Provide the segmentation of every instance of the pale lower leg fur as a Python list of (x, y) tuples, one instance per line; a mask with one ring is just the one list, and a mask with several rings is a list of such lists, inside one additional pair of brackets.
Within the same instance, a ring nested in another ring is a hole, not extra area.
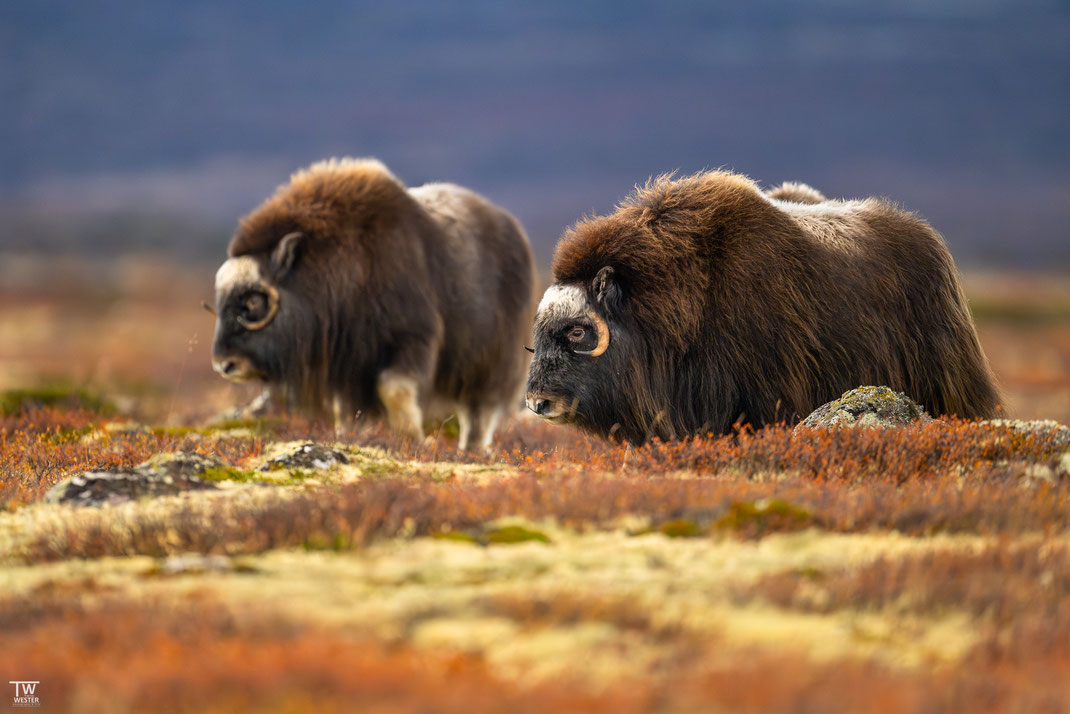
[(457, 412), (459, 434), (458, 441), (458, 451), (466, 451), (471, 430), (472, 420), (471, 414), (465, 409), (461, 408)]
[(471, 415), (472, 427), (468, 441), (478, 450), (485, 453), (489, 448), (491, 443), (501, 415), (501, 410), (494, 408), (486, 408), (482, 410), (474, 410)]
[(344, 402), (341, 396), (336, 394), (333, 398), (332, 403), (333, 424), (336, 437), (340, 438), (344, 434), (346, 422), (348, 421), (345, 411)]
[(418, 384), (412, 377), (384, 371), (380, 376), (378, 382), (378, 395), (386, 410), (389, 423), (392, 429), (406, 436), (416, 439), (422, 439), (424, 435), (422, 425), (422, 411), (418, 403)]

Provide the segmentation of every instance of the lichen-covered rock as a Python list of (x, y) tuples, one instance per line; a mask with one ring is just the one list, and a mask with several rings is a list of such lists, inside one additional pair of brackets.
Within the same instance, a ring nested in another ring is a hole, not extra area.
[(189, 452), (157, 454), (138, 465), (135, 469), (162, 473), (173, 476), (197, 476), (210, 469), (225, 467), (224, 463), (217, 458)]
[(290, 451), (273, 458), (260, 467), (260, 471), (270, 471), (295, 468), (320, 470), (339, 464), (349, 464), (350, 460), (347, 454), (342, 450), (314, 443), (305, 443)]
[(114, 471), (88, 471), (62, 481), (50, 490), (44, 499), (49, 502), (73, 505), (94, 506), (115, 505), (139, 499), (170, 495), (192, 490), (217, 489), (216, 485), (200, 478), (198, 474), (224, 465), (217, 459), (192, 453), (166, 453), (157, 455), (133, 468)]
[(843, 427), (860, 427), (883, 428), (919, 424), (934, 421), (923, 408), (905, 394), (896, 392), (885, 386), (864, 386), (846, 392), (839, 398), (817, 408), (796, 427), (796, 432), (801, 427), (820, 428)]
[(1070, 428), (1054, 420), (1025, 420), (993, 419), (981, 423), (994, 426), (1008, 427), (1017, 431), (1033, 434), (1040, 436), (1052, 438), (1057, 447), (1070, 447)]

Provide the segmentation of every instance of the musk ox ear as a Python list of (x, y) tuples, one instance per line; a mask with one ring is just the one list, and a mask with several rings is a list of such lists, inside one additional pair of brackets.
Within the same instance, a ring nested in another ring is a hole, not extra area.
[(276, 280), (281, 279), (292, 269), (299, 257), (305, 237), (301, 232), (293, 232), (286, 235), (279, 241), (272, 254), (272, 271)]
[(593, 281), (592, 290), (596, 300), (606, 311), (615, 311), (622, 299), (622, 291), (614, 268), (610, 266), (604, 266), (597, 274)]

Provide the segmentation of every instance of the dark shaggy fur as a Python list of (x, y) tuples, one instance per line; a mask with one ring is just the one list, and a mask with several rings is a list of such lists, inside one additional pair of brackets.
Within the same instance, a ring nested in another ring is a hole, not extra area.
[(559, 241), (552, 266), (555, 285), (581, 287), (591, 308), (607, 322), (612, 342), (599, 358), (570, 353), (561, 335), (577, 320), (560, 320), (541, 309), (536, 319), (536, 353), (529, 376), (528, 397), (554, 399), (566, 406), (567, 420), (593, 432), (637, 442), (656, 436), (664, 439), (709, 431), (726, 432), (739, 422), (757, 425), (800, 419), (816, 407), (859, 385), (885, 385), (912, 396), (933, 414), (984, 417), (992, 415), (998, 396), (950, 255), (939, 235), (925, 221), (882, 200), (828, 201), (808, 187), (774, 188), (773, 195), (794, 200), (770, 200), (746, 177), (726, 172), (707, 172), (676, 180), (665, 176), (653, 180), (622, 203), (614, 214), (578, 222)]
[[(398, 429), (417, 435), (413, 420), (425, 414), (459, 413), (463, 436), (470, 420), (472, 441), (487, 440), (498, 414), (516, 407), (527, 361), (522, 347), (530, 322), (534, 277), (532, 255), (524, 232), (516, 219), (471, 191), (449, 184), (432, 184), (408, 190), (376, 160), (331, 160), (302, 171), (242, 221), (228, 248), (230, 257), (253, 256), (266, 283), (275, 287), (280, 295), (277, 317), (262, 330), (247, 331), (234, 321), (246, 304), (249, 285), (217, 285), (218, 324), (214, 350), (217, 360), (232, 356), (248, 360), (248, 373), (282, 389), (293, 403), (315, 409), (334, 407), (349, 415), (359, 412), (368, 417), (387, 416)], [(406, 393), (415, 390), (417, 413)], [(297, 240), (279, 242), (294, 233)]]

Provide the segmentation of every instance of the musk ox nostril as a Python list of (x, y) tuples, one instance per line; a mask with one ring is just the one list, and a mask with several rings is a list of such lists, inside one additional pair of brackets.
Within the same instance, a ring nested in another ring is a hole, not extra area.
[(236, 359), (215, 359), (212, 364), (214, 370), (222, 376), (227, 377), (234, 375), (238, 370), (239, 365)]
[(534, 413), (541, 416), (547, 411), (549, 404), (548, 400), (534, 397), (528, 396), (525, 401), (527, 408)]

